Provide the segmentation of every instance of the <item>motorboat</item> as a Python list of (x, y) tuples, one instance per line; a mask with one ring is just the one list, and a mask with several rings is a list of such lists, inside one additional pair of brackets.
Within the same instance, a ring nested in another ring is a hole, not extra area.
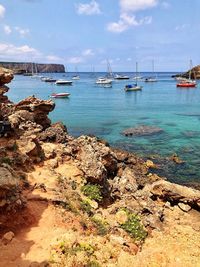
[(97, 79), (95, 83), (99, 85), (101, 85), (112, 84), (112, 80), (107, 78), (105, 78), (101, 77)]
[(130, 77), (126, 75), (124, 75), (116, 74), (114, 78), (114, 79), (119, 80), (125, 80), (130, 79)]
[(50, 97), (55, 98), (66, 98), (70, 96), (70, 93), (54, 93), (50, 95)]
[(78, 75), (74, 75), (72, 78), (72, 80), (80, 80), (80, 76)]
[(58, 85), (72, 85), (72, 81), (68, 80), (58, 79), (60, 80), (56, 80), (55, 84)]

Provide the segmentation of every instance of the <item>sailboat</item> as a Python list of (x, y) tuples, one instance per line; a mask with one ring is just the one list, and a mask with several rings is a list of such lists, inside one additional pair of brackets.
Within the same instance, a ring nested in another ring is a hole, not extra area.
[(157, 82), (157, 80), (155, 76), (154, 69), (154, 61), (152, 61), (152, 76), (150, 77), (145, 78), (145, 82)]
[(78, 76), (78, 70), (76, 66), (75, 68), (75, 72), (76, 74), (72, 76), (72, 80), (79, 80), (80, 78), (79, 74)]
[[(187, 79), (183, 80), (176, 84), (178, 85), (175, 86), (179, 87), (184, 88), (194, 88), (198, 85), (197, 84), (195, 79), (193, 80), (191, 79), (192, 69), (192, 60), (190, 60), (190, 66), (189, 75), (189, 79)], [(195, 78), (195, 74), (194, 77)]]
[(138, 64), (136, 61), (136, 77), (135, 82), (136, 80), (135, 84), (131, 84), (125, 85), (125, 88), (124, 89), (126, 92), (131, 91), (141, 91), (143, 87), (137, 84), (138, 70)]
[(111, 79), (112, 79), (113, 81), (114, 77), (111, 67), (109, 60), (107, 60), (107, 71), (106, 78)]

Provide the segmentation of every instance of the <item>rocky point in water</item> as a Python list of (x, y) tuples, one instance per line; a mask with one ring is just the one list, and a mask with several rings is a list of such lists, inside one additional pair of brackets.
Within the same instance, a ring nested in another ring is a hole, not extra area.
[(53, 101), (40, 100), (34, 97), (28, 97), (18, 103), (1, 102), (0, 109), (3, 118), (9, 122), (11, 127), (9, 132), (1, 136), (0, 143), (0, 267), (17, 267), (49, 266), (56, 267), (71, 266), (139, 267), (162, 266), (170, 267), (179, 266), (193, 267), (198, 265), (200, 261), (199, 241), (200, 237), (200, 191), (184, 186), (173, 184), (152, 173), (151, 169), (156, 167), (153, 161), (143, 159), (131, 153), (111, 148), (105, 141), (89, 136), (81, 136), (77, 138), (68, 135), (66, 127), (60, 123), (51, 124), (47, 114), (55, 108)]

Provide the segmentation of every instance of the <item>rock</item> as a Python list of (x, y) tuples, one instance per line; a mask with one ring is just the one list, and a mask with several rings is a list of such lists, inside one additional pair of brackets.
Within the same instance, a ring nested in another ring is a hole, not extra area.
[(45, 166), (47, 166), (53, 169), (57, 168), (58, 166), (58, 160), (56, 159), (52, 159), (48, 160), (46, 163), (45, 161)]
[(131, 168), (127, 167), (122, 171), (122, 173), (121, 177), (117, 177), (117, 175), (111, 182), (110, 180), (111, 188), (111, 196), (115, 198), (115, 197), (122, 198), (126, 193), (132, 194), (137, 191), (138, 187), (138, 186), (134, 172)]
[(128, 217), (127, 214), (124, 210), (120, 210), (116, 213), (115, 218), (115, 219), (119, 224), (123, 224), (127, 221)]
[(170, 158), (170, 160), (174, 161), (176, 164), (182, 164), (185, 162), (181, 160), (177, 155), (178, 154), (173, 154)]
[(8, 232), (5, 234), (4, 235), (2, 238), (2, 242), (5, 246), (6, 245), (11, 242), (15, 235), (11, 230), (10, 232)]
[(34, 122), (40, 125), (45, 129), (50, 126), (50, 121), (48, 117), (46, 116), (55, 108), (55, 104), (53, 101), (49, 100), (41, 100), (32, 96), (31, 96), (21, 101), (17, 104), (15, 106), (15, 111), (24, 110), (25, 110), (32, 113), (34, 118)]
[(164, 131), (160, 128), (153, 126), (152, 126), (141, 125), (136, 127), (130, 128), (129, 128), (123, 131), (122, 134), (126, 136), (144, 136), (158, 134), (163, 132)]
[(11, 70), (4, 68), (0, 67), (0, 86), (11, 82), (11, 81), (14, 77), (14, 76)]
[(191, 206), (188, 205), (180, 202), (179, 204), (178, 202), (178, 206), (182, 211), (187, 212), (191, 210), (192, 209)]
[(110, 242), (114, 244), (114, 245), (117, 244), (121, 245), (126, 244), (126, 241), (123, 237), (114, 235), (110, 235), (109, 239), (110, 237)]
[(54, 124), (49, 127), (38, 136), (39, 140), (47, 142), (65, 143), (67, 142), (67, 129), (61, 122), (57, 122), (59, 123)]
[(55, 157), (56, 155), (56, 144), (50, 143), (44, 143), (41, 145), (45, 158), (47, 159), (51, 159)]
[(190, 188), (184, 186), (171, 183), (167, 181), (161, 181), (158, 181), (152, 184), (151, 191), (151, 192), (154, 196), (158, 196), (160, 198), (173, 203), (180, 202), (182, 202), (191, 206), (196, 206), (200, 207), (200, 191)]
[(158, 167), (152, 162), (154, 161), (148, 160), (147, 159), (146, 163), (145, 163), (148, 168), (152, 168), (155, 169)]

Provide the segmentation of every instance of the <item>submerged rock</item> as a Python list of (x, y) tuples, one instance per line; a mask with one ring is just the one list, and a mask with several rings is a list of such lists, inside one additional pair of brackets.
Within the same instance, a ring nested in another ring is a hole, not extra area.
[(132, 127), (134, 128), (129, 128), (123, 131), (122, 134), (126, 136), (145, 136), (157, 134), (164, 132), (162, 131), (164, 130), (155, 126), (151, 126), (141, 125), (142, 126)]

